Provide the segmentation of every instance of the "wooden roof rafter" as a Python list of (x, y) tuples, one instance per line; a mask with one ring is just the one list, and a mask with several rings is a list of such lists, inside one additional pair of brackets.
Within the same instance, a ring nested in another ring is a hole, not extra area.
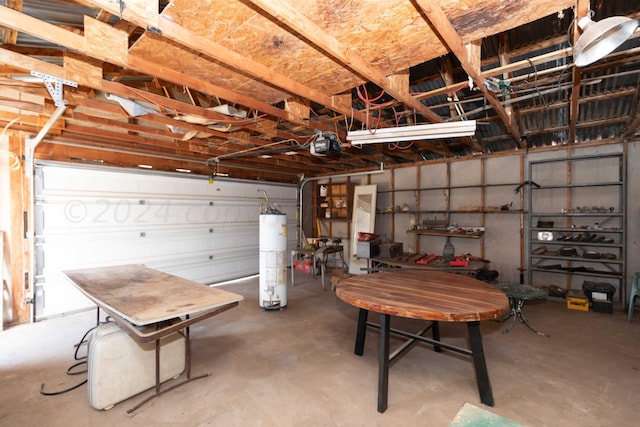
[(267, 83), (291, 94), (301, 96), (347, 116), (352, 115), (362, 122), (367, 120), (363, 113), (351, 110), (351, 106), (343, 104), (329, 95), (324, 94), (314, 89), (303, 85), (281, 74), (276, 73), (265, 66), (201, 36), (176, 23), (156, 10), (150, 10), (149, 4), (139, 8), (136, 2), (121, 10), (112, 2), (108, 0), (90, 0), (90, 3), (97, 7), (107, 10), (117, 16), (169, 39), (174, 42), (199, 52), (233, 69), (250, 75), (256, 79)]
[[(127, 49), (126, 34), (121, 32), (106, 24), (85, 16), (85, 36), (80, 36), (39, 21), (27, 15), (19, 13), (0, 5), (0, 25), (14, 29), (62, 46), (93, 58), (137, 71), (149, 75), (161, 74), (166, 80), (176, 84), (182, 84), (196, 90), (215, 95), (222, 98), (288, 121), (297, 122), (306, 127), (313, 128), (322, 128), (321, 123), (311, 123), (273, 106), (222, 87), (206, 82), (156, 63), (128, 54)], [(205, 110), (200, 113), (206, 116)]]
[(412, 108), (431, 122), (438, 123), (444, 121), (441, 117), (431, 111), (417, 99), (411, 95), (408, 90), (400, 90), (392, 84), (386, 75), (372, 66), (351, 50), (343, 46), (341, 42), (329, 34), (286, 1), (280, 0), (248, 0), (254, 5), (270, 15), (284, 27), (292, 29), (327, 55), (338, 61), (345, 67), (350, 69), (367, 80), (375, 84), (397, 100)]
[(494, 93), (487, 89), (484, 84), (484, 79), (480, 69), (480, 52), (478, 43), (469, 43), (465, 44), (449, 20), (440, 6), (429, 0), (415, 0), (416, 3), (427, 17), (438, 33), (448, 46), (450, 51), (456, 56), (469, 76), (484, 93), (488, 101), (489, 101), (511, 135), (518, 144), (521, 144), (520, 132), (513, 123), (513, 119), (506, 111), (497, 98)]

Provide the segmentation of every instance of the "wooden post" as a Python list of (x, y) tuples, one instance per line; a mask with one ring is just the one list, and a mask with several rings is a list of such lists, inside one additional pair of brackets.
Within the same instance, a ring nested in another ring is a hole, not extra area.
[[(13, 316), (9, 324), (15, 324), (26, 323), (30, 321), (30, 306), (23, 303), (28, 299), (30, 266), (30, 241), (28, 233), (33, 231), (25, 229), (29, 222), (29, 217), (32, 213), (28, 202), (31, 190), (30, 181), (26, 176), (25, 164), (22, 160), (20, 169), (10, 172), (10, 219), (9, 246), (8, 250), (11, 268), (11, 281), (10, 290), (12, 298), (12, 308)], [(9, 139), (9, 149), (22, 159), (24, 158), (24, 140), (22, 136), (12, 135)]]

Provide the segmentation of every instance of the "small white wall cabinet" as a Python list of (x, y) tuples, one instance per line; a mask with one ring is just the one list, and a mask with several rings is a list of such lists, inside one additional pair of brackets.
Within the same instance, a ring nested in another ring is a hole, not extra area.
[(626, 223), (625, 212), (626, 200), (625, 185), (626, 167), (624, 153), (614, 153), (589, 156), (560, 158), (534, 161), (529, 162), (529, 176), (532, 182), (529, 193), (530, 218), (529, 223), (529, 247), (530, 267), (528, 273), (530, 284), (537, 286), (556, 284), (568, 289), (581, 289), (584, 281), (608, 283), (616, 287), (615, 300), (624, 301), (625, 295)]

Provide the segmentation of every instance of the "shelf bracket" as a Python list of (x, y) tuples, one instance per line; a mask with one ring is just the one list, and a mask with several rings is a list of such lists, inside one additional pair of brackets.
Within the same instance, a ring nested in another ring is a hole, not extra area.
[(56, 77), (32, 70), (31, 75), (36, 77), (40, 77), (43, 81), (54, 102), (55, 106), (58, 107), (66, 105), (66, 101), (63, 98), (63, 85), (74, 87), (78, 88), (78, 84), (75, 82), (60, 78)]

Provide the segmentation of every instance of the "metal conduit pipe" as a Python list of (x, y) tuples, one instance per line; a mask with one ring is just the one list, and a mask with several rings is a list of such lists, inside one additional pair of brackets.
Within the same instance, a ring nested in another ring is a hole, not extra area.
[(298, 248), (303, 248), (306, 244), (306, 242), (302, 242), (302, 224), (303, 218), (302, 214), (303, 198), (303, 189), (306, 184), (310, 182), (325, 179), (345, 177), (351, 177), (384, 173), (384, 163), (381, 162), (379, 170), (366, 171), (362, 172), (349, 173), (333, 175), (320, 176), (307, 178), (303, 178), (300, 182), (298, 189), (298, 197), (299, 201), (298, 212), (298, 229), (297, 234)]
[(36, 211), (35, 202), (35, 181), (34, 177), (35, 173), (34, 169), (35, 165), (35, 151), (37, 147), (67, 108), (66, 104), (62, 104), (56, 108), (54, 113), (45, 124), (35, 138), (31, 138), (27, 137), (25, 143), (26, 157), (25, 161), (26, 165), (25, 172), (26, 176), (31, 179), (30, 185), (31, 189), (29, 199), (29, 206), (31, 210), (31, 215), (29, 215), (28, 226), (25, 237), (30, 238), (31, 242), (31, 247), (29, 255), (29, 270), (28, 283), (26, 283), (25, 295), (26, 303), (31, 303), (30, 312), (30, 318), (34, 320), (35, 311), (34, 307), (35, 297), (34, 291), (36, 266), (35, 265), (36, 240), (35, 231), (35, 215)]

